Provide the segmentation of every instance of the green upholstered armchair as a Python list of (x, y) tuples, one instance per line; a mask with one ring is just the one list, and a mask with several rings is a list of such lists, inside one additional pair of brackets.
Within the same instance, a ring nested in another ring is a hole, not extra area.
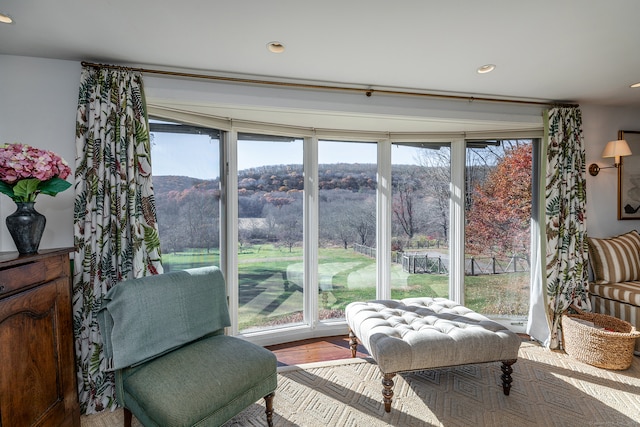
[(219, 426), (261, 398), (265, 397), (268, 426), (272, 426), (273, 398), (277, 384), (277, 362), (274, 353), (239, 338), (224, 335), (224, 328), (230, 325), (224, 278), (217, 267), (205, 267), (124, 281), (113, 287), (106, 295), (98, 315), (109, 370), (115, 371), (117, 401), (125, 410), (125, 426), (130, 427), (133, 414), (145, 426)]

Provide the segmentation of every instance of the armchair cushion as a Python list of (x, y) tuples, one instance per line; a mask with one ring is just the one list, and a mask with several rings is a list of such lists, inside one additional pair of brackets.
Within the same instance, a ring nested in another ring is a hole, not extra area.
[[(185, 271), (181, 271), (131, 280), (130, 286), (113, 286), (104, 297), (99, 320), (101, 333), (109, 335), (109, 339), (104, 339), (104, 352), (112, 371), (140, 363), (163, 354), (206, 335), (221, 331), (230, 324), (226, 298), (220, 296), (226, 295), (225, 283), (221, 271), (215, 267), (204, 267)], [(200, 276), (208, 276), (206, 281)]]
[(219, 426), (251, 404), (275, 390), (277, 386), (277, 360), (273, 353), (261, 347), (235, 337), (220, 335), (204, 338), (138, 367), (122, 372), (121, 392), (127, 405), (145, 426)]

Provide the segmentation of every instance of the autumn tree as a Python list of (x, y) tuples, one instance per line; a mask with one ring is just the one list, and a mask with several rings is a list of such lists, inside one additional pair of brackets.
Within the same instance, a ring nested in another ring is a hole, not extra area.
[(425, 174), (428, 178), (428, 182), (425, 186), (425, 197), (431, 209), (426, 210), (425, 215), (428, 219), (427, 228), (435, 230), (428, 230), (430, 234), (440, 236), (444, 241), (448, 241), (449, 231), (449, 216), (450, 188), (451, 172), (450, 174), (451, 153), (449, 147), (445, 146), (432, 149), (426, 148), (421, 150), (418, 161), (421, 167), (425, 169)]
[(276, 218), (276, 230), (278, 242), (281, 245), (288, 248), (291, 253), (294, 246), (303, 241), (303, 224), (302, 201), (299, 200), (279, 208), (278, 216)]
[(476, 185), (471, 195), (471, 202), (467, 212), (466, 245), (467, 252), (474, 254), (511, 255), (528, 255), (530, 244), (530, 228), (532, 189), (532, 145), (528, 143), (514, 146), (510, 148), (505, 148), (504, 155), (487, 175), (485, 180), (481, 183)]
[(353, 206), (349, 214), (349, 221), (354, 230), (357, 237), (357, 243), (367, 246), (374, 246), (376, 239), (376, 212), (375, 201), (371, 200), (363, 200), (363, 202), (357, 205)]
[(209, 250), (219, 245), (219, 234), (218, 225), (220, 192), (207, 185), (196, 185), (177, 191), (170, 191), (166, 193), (160, 193), (156, 196), (158, 215), (162, 222), (158, 221), (162, 245), (162, 252), (167, 253), (181, 251), (190, 248), (196, 248)]
[(394, 176), (393, 181), (393, 194), (392, 211), (398, 225), (410, 241), (416, 233), (418, 225), (416, 204), (421, 197), (420, 191), (421, 189), (421, 181), (415, 172), (408, 171), (400, 176)]
[(332, 243), (340, 243), (346, 250), (356, 239), (355, 230), (351, 223), (349, 214), (351, 207), (359, 205), (350, 197), (353, 193), (342, 190), (337, 189), (333, 190), (320, 190), (319, 218), (319, 236), (322, 241)]

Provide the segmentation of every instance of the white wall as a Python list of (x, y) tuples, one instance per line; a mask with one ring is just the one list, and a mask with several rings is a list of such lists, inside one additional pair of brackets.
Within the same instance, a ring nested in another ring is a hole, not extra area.
[[(53, 151), (63, 157), (75, 171), (75, 120), (81, 67), (79, 62), (53, 60), (15, 56), (0, 55), (0, 143), (11, 143), (18, 142)], [(41, 249), (73, 246), (73, 209), (74, 191), (72, 187), (54, 197), (39, 195), (36, 201), (36, 210), (46, 216), (47, 222), (40, 246)], [(5, 224), (5, 217), (15, 211), (15, 203), (7, 196), (0, 194), (0, 251), (15, 251), (15, 246)], [(72, 176), (67, 180), (73, 182)]]
[[(0, 56), (0, 143), (21, 142), (38, 147), (55, 151), (68, 161), (71, 167), (75, 170), (75, 118), (81, 66), (79, 62), (4, 55)], [(590, 236), (601, 237), (616, 234), (640, 227), (640, 221), (618, 221), (616, 208), (617, 200), (617, 178), (613, 169), (605, 169), (596, 177), (587, 176), (587, 219)], [(586, 156), (587, 164), (594, 162), (604, 166), (608, 163), (599, 156), (607, 141), (616, 138), (618, 129), (640, 130), (640, 109), (627, 109), (582, 105), (583, 117), (583, 128), (587, 150)], [(52, 197), (40, 195), (36, 205), (37, 209), (47, 217), (47, 224), (41, 244), (41, 249), (73, 246), (73, 188)], [(0, 194), (0, 251), (14, 251), (15, 247), (4, 223), (4, 218), (15, 210), (15, 204), (6, 196)]]
[[(617, 169), (603, 169), (595, 178), (587, 173), (587, 216), (588, 234), (593, 237), (606, 237), (621, 234), (627, 231), (635, 229), (640, 230), (640, 220), (617, 220)], [(633, 130), (640, 131), (640, 109), (631, 109), (604, 107), (586, 105), (582, 107), (583, 119), (583, 131), (586, 148), (586, 164), (596, 163), (600, 166), (609, 166), (613, 165), (613, 159), (602, 159), (601, 154), (607, 142), (617, 138), (618, 130)], [(640, 151), (640, 147), (630, 147), (632, 151), (636, 150)]]

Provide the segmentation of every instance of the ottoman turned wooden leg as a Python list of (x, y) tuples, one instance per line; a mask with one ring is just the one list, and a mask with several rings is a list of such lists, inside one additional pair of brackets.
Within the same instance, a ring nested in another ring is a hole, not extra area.
[(391, 406), (393, 395), (394, 395), (393, 390), (394, 383), (393, 379), (396, 374), (394, 373), (383, 374), (382, 384), (383, 388), (382, 392), (385, 409), (385, 412), (389, 413), (391, 410)]
[(349, 330), (349, 341), (351, 352), (352, 358), (355, 358), (357, 354), (358, 339), (351, 329), (350, 327)]
[(512, 380), (511, 374), (513, 371), (512, 366), (518, 359), (513, 359), (511, 360), (507, 360), (502, 362), (501, 369), (503, 373), (501, 377), (503, 386), (503, 391), (505, 395), (509, 396)]

